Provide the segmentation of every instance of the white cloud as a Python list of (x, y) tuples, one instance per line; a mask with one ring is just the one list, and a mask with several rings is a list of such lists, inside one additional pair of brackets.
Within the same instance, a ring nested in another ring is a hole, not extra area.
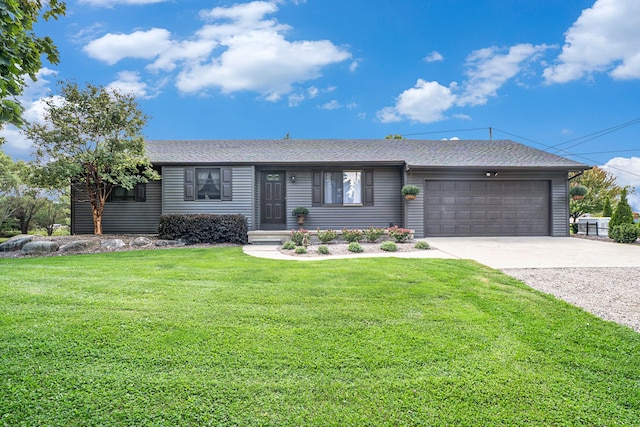
[[(378, 120), (382, 122), (394, 122), (406, 119), (423, 123), (431, 123), (445, 119), (445, 112), (455, 106), (473, 106), (486, 104), (489, 98), (497, 96), (497, 91), (508, 81), (519, 75), (528, 68), (529, 64), (539, 60), (543, 51), (549, 48), (545, 45), (518, 44), (507, 49), (492, 47), (473, 51), (468, 57), (466, 63), (466, 72), (467, 80), (460, 85), (454, 81), (447, 87), (435, 81), (429, 82), (419, 79), (415, 87), (406, 90), (399, 95), (394, 106), (381, 109), (377, 113)], [(470, 119), (468, 115), (456, 115), (457, 118)]]
[[(176, 72), (176, 86), (182, 93), (200, 93), (214, 87), (227, 94), (243, 91), (259, 92), (266, 100), (275, 101), (292, 92), (296, 84), (320, 77), (324, 67), (352, 58), (350, 53), (327, 40), (307, 40), (289, 41), (285, 36), (290, 27), (265, 17), (278, 11), (279, 0), (267, 1), (258, 1), (226, 7), (218, 7), (200, 12), (200, 17), (209, 22), (195, 32), (188, 40), (174, 40), (167, 30), (155, 28), (148, 31), (139, 31), (129, 34), (108, 34), (88, 44), (84, 49), (91, 56), (112, 65), (125, 58), (135, 58), (153, 60), (146, 69), (152, 72)], [(301, 102), (299, 94), (288, 98), (290, 103), (296, 105)]]
[[(30, 78), (26, 77), (25, 80), (28, 83), (19, 99), (20, 103), (24, 108), (23, 117), (27, 122), (34, 123), (43, 123), (46, 107), (45, 100), (51, 98), (51, 81), (46, 78), (57, 76), (57, 72), (44, 67), (36, 75), (37, 79), (34, 83)], [(32, 144), (19, 129), (12, 125), (6, 125), (4, 129), (0, 129), (0, 136), (4, 137), (6, 142), (2, 147), (6, 154), (12, 157), (22, 159), (26, 159), (31, 155)], [(58, 104), (64, 102), (63, 98), (55, 95), (52, 99)]]
[(125, 58), (153, 59), (171, 47), (170, 34), (166, 29), (154, 28), (147, 31), (137, 31), (130, 34), (108, 34), (88, 43), (83, 49), (90, 57), (103, 61), (110, 65), (113, 65)]
[(463, 84), (464, 88), (463, 93), (457, 101), (457, 105), (485, 105), (489, 97), (497, 96), (497, 90), (508, 81), (523, 71), (529, 63), (540, 59), (540, 55), (544, 50), (548, 49), (548, 45), (519, 44), (511, 47), (504, 54), (504, 49), (493, 47), (476, 50), (469, 55), (466, 62), (467, 69), (466, 73), (468, 80)]
[(443, 55), (436, 51), (432, 51), (434, 52), (429, 53), (423, 60), (428, 63), (435, 62), (440, 62), (444, 60), (444, 59)]
[(290, 107), (294, 107), (298, 105), (304, 101), (306, 97), (302, 94), (290, 94), (288, 97), (288, 103)]
[(616, 79), (640, 79), (640, 2), (636, 0), (597, 0), (591, 8), (583, 10), (581, 15), (565, 34), (565, 43), (555, 65), (546, 68), (543, 74), (547, 83), (564, 83), (590, 75), (595, 72), (608, 72), (610, 76)]
[(142, 82), (138, 73), (133, 71), (123, 71), (118, 73), (118, 80), (111, 83), (105, 88), (109, 90), (121, 92), (121, 93), (130, 94), (140, 98), (150, 98), (149, 89), (146, 83)]
[(617, 157), (609, 160), (602, 168), (613, 174), (616, 178), (616, 184), (623, 187), (628, 186), (633, 187), (635, 191), (628, 195), (628, 200), (634, 211), (640, 212), (640, 157), (633, 157), (629, 158)]
[(351, 72), (355, 72), (359, 66), (360, 62), (359, 60), (354, 60), (356, 61), (352, 61), (349, 67), (349, 71)]
[(320, 106), (321, 109), (328, 110), (332, 110), (342, 108), (342, 105), (336, 100), (332, 100)]
[(94, 6), (102, 7), (111, 8), (116, 5), (120, 4), (127, 5), (142, 5), (159, 3), (168, 1), (170, 0), (80, 0), (79, 4), (88, 4)]
[(412, 88), (406, 90), (397, 97), (395, 106), (391, 107), (386, 107), (377, 112), (377, 116), (380, 121), (384, 123), (391, 122), (396, 122), (406, 118), (410, 120), (422, 123), (427, 123), (436, 122), (444, 119), (443, 112), (449, 109), (454, 104), (456, 97), (452, 92), (450, 87), (445, 87), (434, 81), (428, 82), (418, 78), (416, 85)]

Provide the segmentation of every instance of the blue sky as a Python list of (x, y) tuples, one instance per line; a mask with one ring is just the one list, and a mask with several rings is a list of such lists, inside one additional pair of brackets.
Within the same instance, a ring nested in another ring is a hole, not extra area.
[[(38, 26), (37, 33), (51, 36), (60, 49), (61, 64), (43, 69), (37, 82), (30, 85), (22, 100), (29, 120), (38, 121), (42, 115), (42, 97), (49, 95), (58, 79), (73, 79), (135, 93), (143, 111), (152, 117), (144, 131), (148, 139), (279, 139), (288, 134), (293, 138), (381, 138), (390, 133), (414, 139), (488, 139), (491, 127), (493, 139), (511, 139), (592, 165), (607, 166), (622, 185), (640, 186), (640, 2), (636, 0), (437, 0), (281, 0), (263, 1), (67, 0), (67, 16)], [(27, 158), (32, 148), (14, 127), (2, 131), (8, 142), (2, 148), (15, 158)], [(640, 210), (640, 195), (631, 196), (635, 210)]]

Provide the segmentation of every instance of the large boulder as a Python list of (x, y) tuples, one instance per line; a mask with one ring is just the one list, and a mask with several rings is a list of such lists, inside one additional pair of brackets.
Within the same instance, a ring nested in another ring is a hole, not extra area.
[(132, 240), (129, 244), (132, 247), (142, 247), (149, 246), (153, 244), (152, 240), (148, 238), (143, 236), (139, 236)]
[(62, 246), (59, 249), (60, 252), (80, 252), (89, 250), (94, 248), (98, 246), (98, 242), (94, 240), (76, 240), (78, 241), (73, 241)]
[(126, 244), (120, 239), (112, 239), (108, 240), (105, 240), (100, 243), (101, 247), (105, 249), (112, 250), (118, 249), (126, 246)]
[(156, 240), (155, 245), (160, 247), (167, 246), (185, 246), (184, 242), (180, 240), (169, 240), (160, 239)]
[(28, 242), (22, 247), (21, 252), (25, 255), (46, 254), (56, 252), (60, 246), (57, 242), (49, 241), (36, 241), (34, 242)]
[(35, 236), (29, 235), (18, 235), (11, 238), (0, 245), (0, 252), (5, 252), (18, 251), (22, 249), (25, 245), (33, 240)]

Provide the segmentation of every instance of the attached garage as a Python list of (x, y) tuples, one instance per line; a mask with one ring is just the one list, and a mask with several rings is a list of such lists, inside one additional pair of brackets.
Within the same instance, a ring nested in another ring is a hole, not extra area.
[(432, 237), (459, 236), (547, 236), (551, 235), (550, 181), (546, 180), (425, 180), (424, 208), (425, 234)]

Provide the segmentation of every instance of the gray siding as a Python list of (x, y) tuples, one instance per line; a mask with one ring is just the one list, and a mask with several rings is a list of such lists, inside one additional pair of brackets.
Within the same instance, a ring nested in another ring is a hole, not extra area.
[[(499, 180), (547, 180), (551, 183), (550, 198), (550, 236), (563, 237), (569, 235), (568, 224), (568, 211), (569, 207), (568, 194), (567, 173), (563, 171), (541, 171), (537, 172), (517, 171), (499, 171)], [(424, 188), (425, 180), (432, 179), (456, 179), (471, 180), (475, 179), (482, 180), (486, 179), (485, 170), (480, 171), (462, 171), (454, 173), (450, 171), (410, 171), (407, 175), (407, 183), (415, 185), (422, 189), (415, 201), (405, 201), (405, 223), (407, 228), (414, 229), (416, 237), (425, 237), (424, 198)]]
[(232, 172), (232, 201), (212, 200), (184, 201), (184, 167), (166, 166), (162, 168), (163, 188), (162, 214), (241, 214), (247, 218), (249, 231), (254, 230), (254, 219), (253, 215), (254, 207), (253, 197), (254, 185), (254, 168), (250, 166), (234, 166)]
[[(102, 222), (103, 234), (153, 234), (157, 233), (162, 202), (161, 191), (162, 186), (160, 181), (153, 181), (146, 184), (146, 202), (122, 201), (107, 202), (104, 207)], [(72, 213), (72, 233), (77, 234), (93, 234), (94, 228), (91, 207), (88, 202), (74, 202)]]
[[(398, 168), (373, 168), (374, 190), (374, 206), (350, 206), (312, 207), (312, 193), (311, 168), (299, 169), (287, 168), (287, 181), (286, 186), (287, 202), (287, 229), (298, 228), (296, 218), (290, 213), (295, 207), (302, 206), (309, 208), (309, 213), (303, 227), (312, 230), (318, 229), (365, 228), (370, 226), (383, 227), (388, 227), (390, 223), (402, 225), (402, 198), (400, 191), (402, 184), (402, 171)], [(292, 183), (289, 176), (295, 172), (296, 176), (296, 182)], [(260, 218), (259, 206), (256, 206), (256, 218)], [(256, 178), (256, 189), (260, 188), (258, 178)]]

